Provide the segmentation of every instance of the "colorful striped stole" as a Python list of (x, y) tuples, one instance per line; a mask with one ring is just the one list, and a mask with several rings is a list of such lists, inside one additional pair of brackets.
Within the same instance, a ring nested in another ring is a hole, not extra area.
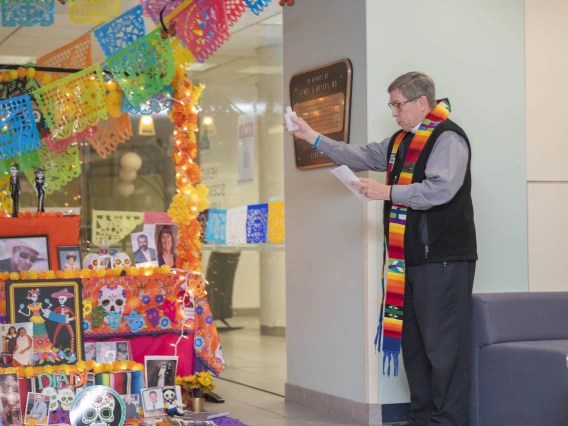
[[(387, 239), (384, 237), (383, 263), (382, 278), (383, 298), (381, 302), (381, 310), (379, 318), (379, 325), (375, 342), (381, 352), (381, 335), (382, 337), (383, 365), (383, 374), (385, 374), (385, 364), (388, 364), (387, 376), (391, 374), (391, 363), (394, 367), (394, 376), (398, 376), (399, 366), (398, 358), (401, 350), (406, 265), (404, 241), (408, 207), (393, 204), (389, 214), (388, 255), (388, 262), (387, 264)], [(444, 99), (434, 108), (422, 122), (411, 142), (398, 180), (397, 185), (408, 185), (412, 183), (414, 168), (433, 131), (439, 124), (447, 119), (450, 113), (450, 105), (448, 100)], [(399, 147), (407, 132), (400, 132), (395, 139), (390, 158), (396, 158)], [(388, 185), (395, 161), (389, 161), (386, 181)], [(388, 267), (386, 292), (384, 276), (386, 264)]]

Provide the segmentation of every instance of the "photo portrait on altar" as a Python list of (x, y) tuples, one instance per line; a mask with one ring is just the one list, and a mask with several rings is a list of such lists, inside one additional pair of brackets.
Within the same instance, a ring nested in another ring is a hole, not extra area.
[(144, 417), (158, 417), (164, 415), (165, 405), (164, 401), (162, 388), (157, 387), (153, 388), (141, 389), (142, 399), (142, 404), (144, 412)]
[(33, 335), (33, 325), (30, 321), (25, 323), (4, 324), (0, 326), (0, 334), (2, 345), (2, 355), (4, 364), (15, 367), (30, 366), (34, 366)]
[(49, 257), (49, 248), (47, 236), (43, 235), (41, 236), (13, 237), (0, 237), (0, 272), (12, 272), (33, 271), (44, 272), (50, 270)]
[(121, 395), (125, 403), (126, 411), (126, 419), (137, 419), (140, 417), (140, 413), (139, 409), (140, 407), (139, 394), (134, 394), (132, 395)]
[(50, 403), (52, 398), (56, 398), (56, 396), (45, 395), (40, 393), (35, 393), (29, 392), (27, 401), (25, 419), (25, 423), (29, 424), (44, 425), (48, 425), (49, 415), (48, 417)]
[(154, 387), (175, 386), (175, 378), (177, 370), (178, 358), (177, 356), (145, 356), (146, 386), (149, 387)]
[(79, 246), (57, 246), (58, 260), (58, 265), (60, 270), (64, 271), (68, 270), (75, 271), (79, 271), (82, 269), (81, 260), (81, 252)]
[(112, 342), (96, 342), (96, 356), (95, 360), (99, 363), (104, 363), (118, 361), (128, 361), (131, 359), (130, 352), (130, 345), (128, 341), (116, 341)]
[(177, 225), (161, 224), (156, 224), (154, 232), (155, 238), (155, 244), (157, 251), (158, 265), (160, 266), (167, 265), (171, 267), (175, 267), (175, 262), (177, 258), (176, 247), (178, 237), (178, 230)]
[(20, 401), (19, 384), (17, 373), (8, 373), (6, 374), (0, 374), (0, 398), (2, 409), (1, 413), (3, 426), (21, 426), (23, 423)]
[(33, 342), (34, 360), (34, 365), (51, 365), (74, 364), (83, 357), (82, 302), (81, 279), (69, 279), (65, 280), (32, 280), (6, 281), (7, 307), (8, 320), (12, 323), (32, 322), (32, 332), (30, 336)]
[(132, 249), (134, 253), (134, 259), (136, 266), (140, 266), (144, 267), (151, 266), (158, 266), (157, 254), (156, 252), (154, 232), (150, 230), (146, 232), (135, 233), (131, 234)]

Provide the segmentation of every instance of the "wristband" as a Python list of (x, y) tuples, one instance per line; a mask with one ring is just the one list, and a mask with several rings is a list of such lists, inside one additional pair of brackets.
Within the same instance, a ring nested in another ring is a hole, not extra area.
[(313, 149), (317, 149), (316, 148), (319, 143), (321, 139), (321, 134), (318, 133), (318, 135), (314, 144), (312, 147)]

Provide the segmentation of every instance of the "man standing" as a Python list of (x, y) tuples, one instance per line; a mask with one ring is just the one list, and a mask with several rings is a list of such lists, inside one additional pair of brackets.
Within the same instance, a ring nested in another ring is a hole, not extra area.
[(471, 197), (471, 150), (467, 136), (461, 128), (449, 119), (450, 105), (447, 99), (436, 101), (434, 81), (424, 73), (412, 72), (398, 77), (388, 88), (391, 112), (401, 130), (379, 143), (357, 146), (334, 141), (317, 133), (302, 118), (292, 119), (300, 128), (293, 135), (310, 143), (313, 147), (336, 163), (346, 165), (355, 171), (371, 170), (388, 172), (386, 185), (365, 177), (353, 183), (361, 193), (374, 200), (384, 200), (384, 229), (388, 251), (388, 269), (379, 337), (383, 330), (382, 349), (388, 372), (398, 373), (398, 356), (401, 347), (411, 395), (411, 419), (407, 426), (467, 426), (469, 422), (469, 373), (470, 305), (477, 253), (473, 208)]
[(7, 251), (12, 255), (9, 258), (0, 260), (0, 272), (14, 272), (29, 271), (32, 267), (39, 259), (39, 252), (37, 247), (33, 247), (29, 242), (19, 239), (13, 239), (11, 238), (6, 240)]
[(18, 217), (19, 209), (19, 197), (21, 194), (21, 190), (20, 183), (18, 175), (19, 169), (19, 164), (13, 164), (10, 169), (11, 173), (10, 182), (10, 188), (12, 201), (13, 205), (12, 212), (12, 217)]
[(139, 248), (134, 254), (135, 256), (135, 264), (150, 262), (157, 260), (156, 255), (156, 251), (153, 249), (148, 247), (148, 240), (147, 236), (142, 234), (137, 237), (137, 241)]

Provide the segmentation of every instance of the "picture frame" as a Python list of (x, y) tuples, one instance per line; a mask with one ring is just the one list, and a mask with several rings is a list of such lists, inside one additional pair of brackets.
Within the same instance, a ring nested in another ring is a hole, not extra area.
[(139, 412), (140, 404), (140, 394), (130, 394), (128, 395), (121, 395), (121, 396), (125, 403), (126, 419), (136, 419), (140, 418), (140, 410)]
[(80, 279), (56, 279), (54, 280), (30, 280), (6, 281), (7, 308), (7, 314), (9, 323), (33, 322), (34, 361), (36, 366), (75, 364), (78, 360), (82, 360), (84, 355), (83, 335), (82, 296), (82, 283)]
[(98, 363), (104, 363), (118, 361), (129, 361), (132, 359), (130, 345), (130, 341), (115, 341), (109, 342), (103, 341), (105, 342), (96, 342), (96, 352), (95, 361)]
[(21, 412), (20, 395), (19, 381), (17, 373), (5, 373), (0, 375), (0, 401), (2, 405), (2, 413), (7, 413), (6, 416), (2, 415), (3, 426), (22, 425), (23, 423), (23, 417)]
[[(30, 321), (23, 323), (4, 324), (0, 325), (0, 342), (2, 349), (2, 363), (8, 366), (19, 367), (34, 366), (33, 333), (33, 325)], [(25, 332), (21, 335), (21, 329)]]
[[(63, 271), (67, 270), (76, 271), (80, 271), (82, 268), (82, 254), (80, 246), (58, 246), (57, 249), (58, 262), (58, 266), (59, 270)], [(71, 259), (72, 256), (74, 256), (74, 259)], [(70, 263), (71, 260), (74, 262)]]
[(164, 416), (165, 412), (165, 404), (163, 395), (163, 391), (161, 387), (152, 387), (150, 388), (141, 389), (142, 402), (142, 406), (144, 411), (144, 417), (160, 417)]
[(27, 396), (27, 400), (25, 414), (25, 424), (48, 425), (49, 421), (49, 407), (52, 400), (56, 400), (56, 395), (47, 395), (39, 393), (29, 392)]
[(31, 235), (27, 236), (0, 236), (0, 272), (15, 272), (30, 271), (45, 272), (50, 270), (50, 258), (49, 241), (47, 235)]
[(175, 379), (177, 371), (178, 361), (178, 356), (145, 356), (144, 358), (146, 377), (146, 385), (148, 388), (155, 387), (175, 386)]
[[(131, 234), (132, 249), (134, 256), (134, 262), (137, 267), (158, 266), (158, 262), (157, 253), (155, 245), (155, 238), (153, 230), (150, 230)], [(146, 249), (143, 250), (144, 246), (142, 245), (144, 242), (145, 238), (145, 245)]]

